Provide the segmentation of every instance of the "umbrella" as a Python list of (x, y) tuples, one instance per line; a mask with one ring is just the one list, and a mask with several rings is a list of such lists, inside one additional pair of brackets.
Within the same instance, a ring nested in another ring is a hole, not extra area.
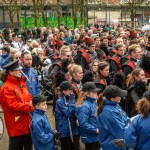
[(149, 31), (150, 29), (150, 25), (146, 25), (142, 27), (142, 29), (145, 33), (145, 31)]

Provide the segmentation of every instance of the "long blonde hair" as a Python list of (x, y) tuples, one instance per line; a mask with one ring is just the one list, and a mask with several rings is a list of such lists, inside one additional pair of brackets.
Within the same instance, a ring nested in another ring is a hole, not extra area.
[(80, 107), (86, 98), (87, 96), (87, 92), (82, 91), (82, 93), (81, 91), (77, 100), (76, 105), (78, 107)]

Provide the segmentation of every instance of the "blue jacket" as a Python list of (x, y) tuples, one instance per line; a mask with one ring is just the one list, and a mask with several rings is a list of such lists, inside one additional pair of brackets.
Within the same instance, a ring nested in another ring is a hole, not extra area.
[(130, 148), (138, 150), (149, 150), (150, 148), (150, 113), (149, 116), (147, 118), (143, 118), (142, 115), (140, 115), (136, 116), (127, 130), (126, 129), (125, 136), (125, 142)]
[[(28, 79), (26, 79), (26, 82), (29, 93), (33, 96), (39, 94), (40, 94), (40, 85), (39, 81), (38, 76), (34, 69), (30, 67), (31, 68), (24, 68), (22, 69), (23, 73), (25, 73), (21, 75), (24, 76), (24, 74), (26, 75)], [(30, 79), (30, 83), (29, 81)]]
[(99, 136), (101, 145), (103, 150), (123, 150), (115, 146), (112, 142), (112, 140), (117, 139), (122, 139), (124, 138), (124, 134), (128, 126), (129, 121), (130, 121), (128, 117), (124, 111), (121, 108), (118, 103), (110, 101), (111, 100), (105, 100), (104, 103), (104, 105), (101, 113), (100, 113), (98, 117), (99, 121), (99, 128), (100, 134)]
[(77, 135), (79, 134), (78, 132), (78, 128), (75, 121), (76, 120), (77, 110), (76, 106), (75, 105), (75, 99), (71, 99), (73, 98), (70, 96), (66, 96), (66, 102), (65, 104), (64, 95), (61, 95), (58, 99), (56, 103), (55, 114), (56, 124), (56, 128), (58, 132), (60, 132), (61, 137), (70, 137), (70, 133), (69, 129), (68, 118), (69, 116), (72, 132), (73, 135)]
[(0, 66), (1, 68), (8, 63), (8, 60), (10, 53), (9, 53), (5, 55), (1, 55), (0, 58)]
[(99, 134), (95, 132), (98, 128), (98, 119), (96, 109), (96, 99), (90, 98), (92, 97), (87, 97), (79, 108), (78, 111), (78, 117), (80, 132), (81, 138), (83, 143), (87, 143), (98, 142), (99, 140), (99, 136), (98, 136)]
[(31, 125), (31, 132), (32, 140), (35, 150), (54, 150), (54, 135), (48, 120), (47, 116), (45, 115), (45, 111), (40, 110), (36, 109), (35, 109), (33, 113), (33, 115)]
[(65, 39), (66, 44), (69, 45), (71, 44), (71, 40), (70, 36), (66, 36)]

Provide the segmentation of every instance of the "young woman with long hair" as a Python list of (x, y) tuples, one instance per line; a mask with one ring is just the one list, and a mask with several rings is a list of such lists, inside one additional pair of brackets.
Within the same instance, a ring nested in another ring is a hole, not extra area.
[(85, 72), (83, 77), (82, 82), (83, 84), (90, 81), (94, 81), (96, 78), (97, 76), (98, 78), (98, 66), (100, 62), (98, 61), (100, 60), (94, 60), (90, 65), (90, 69)]
[(109, 86), (109, 76), (108, 78), (109, 74), (109, 71), (110, 67), (108, 63), (106, 62), (100, 62), (98, 66), (98, 75), (95, 80), (94, 83), (96, 84), (97, 88), (100, 88), (101, 90), (102, 93), (108, 84)]
[(126, 81), (126, 85), (128, 92), (127, 98), (126, 101), (126, 111), (129, 117), (131, 117), (137, 114), (136, 110), (135, 109), (135, 105), (139, 99), (143, 96), (143, 94), (146, 90), (146, 86), (147, 82), (145, 77), (145, 73), (144, 73), (143, 69), (139, 68), (135, 69), (134, 69), (131, 74), (129, 74)]

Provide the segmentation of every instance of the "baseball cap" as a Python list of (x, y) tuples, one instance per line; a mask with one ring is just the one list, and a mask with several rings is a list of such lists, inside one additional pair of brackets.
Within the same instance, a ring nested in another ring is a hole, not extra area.
[(125, 90), (123, 90), (118, 87), (114, 85), (110, 85), (106, 87), (103, 93), (104, 96), (112, 98), (113, 96), (113, 98), (118, 97), (125, 97), (127, 95), (127, 91)]
[(61, 90), (74, 90), (75, 89), (74, 85), (73, 87), (71, 83), (67, 81), (63, 81), (63, 83), (62, 81), (59, 87)]
[(47, 96), (41, 95), (35, 95), (34, 97), (33, 95), (32, 101), (32, 105), (35, 106), (40, 102), (48, 101), (47, 100)]
[(92, 82), (86, 82), (85, 84), (84, 82), (82, 89), (84, 92), (89, 92), (87, 91), (92, 92), (98, 92), (102, 89), (97, 88), (95, 84)]

